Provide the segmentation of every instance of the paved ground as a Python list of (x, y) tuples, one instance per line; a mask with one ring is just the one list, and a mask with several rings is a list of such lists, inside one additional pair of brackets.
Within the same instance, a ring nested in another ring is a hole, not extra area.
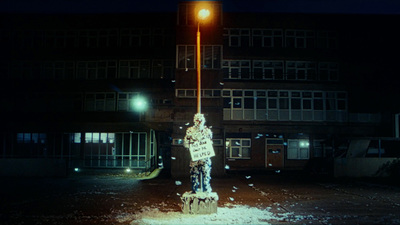
[[(106, 224), (140, 224), (138, 215), (146, 211), (154, 212), (155, 209), (161, 217), (171, 212), (179, 218), (181, 204), (180, 195), (189, 190), (189, 178), (173, 179), (162, 175), (154, 179), (144, 180), (138, 180), (128, 176), (110, 175), (106, 176), (102, 175), (87, 176), (83, 175), (76, 175), (65, 178), (0, 178), (0, 224)], [(239, 224), (245, 223), (254, 224), (260, 223), (281, 224), (400, 224), (400, 186), (387, 181), (343, 179), (339, 180), (304, 176), (303, 174), (284, 171), (280, 173), (266, 172), (251, 172), (229, 173), (226, 177), (212, 178), (213, 191), (218, 192), (219, 198), (218, 204), (221, 209), (244, 205), (270, 212), (273, 216), (269, 216), (261, 219), (244, 221), (237, 219), (232, 221), (213, 218), (214, 223)], [(231, 217), (224, 212), (220, 217)], [(193, 223), (207, 223), (198, 220)]]

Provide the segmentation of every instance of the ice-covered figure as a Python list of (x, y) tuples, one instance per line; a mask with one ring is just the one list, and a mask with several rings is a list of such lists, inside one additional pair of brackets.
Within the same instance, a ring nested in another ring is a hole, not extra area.
[[(211, 193), (212, 189), (210, 185), (211, 175), (210, 177), (211, 167), (211, 160), (209, 157), (199, 160), (190, 162), (190, 169), (192, 188), (192, 192), (196, 193), (200, 191), (206, 192)], [(184, 139), (184, 147), (189, 149), (189, 148), (192, 143), (200, 141), (206, 139), (212, 140), (212, 133), (210, 129), (205, 125), (205, 119), (203, 114), (197, 113), (194, 117), (194, 126), (187, 128), (186, 135)], [(199, 185), (202, 184), (202, 187)]]

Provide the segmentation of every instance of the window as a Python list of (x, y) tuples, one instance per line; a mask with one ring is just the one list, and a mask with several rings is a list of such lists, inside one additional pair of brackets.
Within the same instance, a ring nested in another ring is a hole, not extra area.
[(88, 111), (115, 111), (115, 93), (111, 92), (108, 92), (104, 93), (87, 93), (85, 97), (85, 110)]
[[(43, 62), (41, 66), (40, 79), (58, 79), (56, 80), (63, 79), (70, 79), (74, 78), (74, 64), (73, 62), (53, 61), (46, 61), (48, 62)], [(34, 71), (34, 76), (38, 76), (34, 69), (39, 67), (34, 66), (36, 67), (31, 70)], [(36, 79), (39, 77), (35, 77)]]
[(143, 47), (150, 46), (150, 29), (134, 28), (130, 29), (121, 29), (120, 34), (120, 42), (121, 47)]
[(152, 36), (152, 46), (158, 47), (169, 46), (174, 46), (175, 44), (174, 34), (172, 30), (173, 29), (154, 28), (156, 29), (152, 29), (151, 38)]
[(118, 34), (117, 30), (113, 29), (107, 29), (109, 30), (103, 29), (105, 30), (83, 30), (79, 31), (78, 37), (79, 41), (79, 47), (90, 48), (95, 48), (116, 47), (117, 45), (117, 40)]
[(254, 61), (253, 62), (253, 71), (254, 79), (275, 80), (280, 80), (284, 79), (283, 74), (283, 62), (281, 61), (262, 61), (256, 60)]
[(224, 78), (227, 79), (250, 79), (250, 61), (248, 60), (243, 60), (239, 61), (233, 60), (224, 60), (223, 62), (223, 66), (222, 66), (224, 73)]
[(150, 75), (150, 61), (148, 60), (131, 60), (127, 61), (120, 61), (119, 74), (120, 72), (120, 78), (136, 79), (151, 78)]
[(321, 81), (337, 81), (338, 79), (338, 65), (337, 63), (329, 62), (321, 62), (318, 64), (318, 68), (319, 78)]
[(309, 159), (309, 140), (307, 139), (288, 139), (287, 158), (288, 159)]
[(173, 78), (174, 76), (174, 70), (173, 61), (171, 60), (154, 60), (152, 63), (152, 74), (151, 78), (158, 79), (166, 79)]
[(314, 92), (313, 95), (314, 98), (313, 101), (314, 110), (322, 110), (324, 109), (323, 100), (323, 93), (321, 92)]
[(250, 154), (251, 146), (251, 139), (247, 138), (227, 138), (226, 141), (226, 156), (227, 158), (240, 159), (249, 159), (251, 158)]
[(86, 61), (82, 62), (82, 61), (77, 63), (77, 79), (101, 79), (112, 78), (116, 78), (116, 61)]
[(97, 77), (95, 78), (99, 79), (116, 78), (117, 76), (116, 61), (100, 61), (97, 63), (98, 67), (97, 72)]
[(326, 110), (336, 110), (337, 106), (336, 108), (336, 99), (335, 92), (327, 92), (326, 95)]
[(18, 157), (34, 158), (41, 157), (47, 157), (48, 152), (47, 151), (47, 135), (44, 133), (17, 133), (17, 137), (16, 142), (17, 140), (15, 155)]
[(178, 56), (177, 63), (177, 68), (186, 69), (194, 69), (196, 68), (195, 55), (195, 46), (178, 46), (177, 49), (177, 58)]
[(306, 30), (286, 30), (286, 47), (293, 48), (314, 48), (315, 46), (315, 36), (314, 31)]
[[(13, 47), (16, 48), (27, 48), (36, 47), (36, 46), (34, 46), (35, 33), (38, 32), (38, 34), (41, 33), (37, 31), (31, 30), (16, 30), (12, 32), (12, 30), (10, 33), (13, 33)], [(42, 46), (38, 46), (37, 47), (41, 47)]]
[(340, 110), (347, 110), (347, 94), (344, 92), (339, 92), (335, 93), (337, 94), (337, 99), (336, 97), (337, 103), (337, 109)]
[(207, 45), (202, 47), (201, 51), (202, 50), (201, 54), (202, 58), (202, 67), (205, 69), (217, 69), (221, 68), (222, 48), (221, 46), (217, 46), (213, 45), (208, 46)]
[(316, 64), (313, 62), (290, 61), (289, 61), (286, 63), (287, 79), (290, 80), (314, 80), (316, 79), (315, 74), (316, 76)]
[[(195, 89), (176, 89), (176, 97), (185, 98), (195, 98), (197, 95), (197, 90)], [(217, 98), (221, 96), (221, 91), (216, 89), (202, 89), (201, 92), (201, 96), (205, 98)]]
[(223, 43), (227, 46), (234, 47), (249, 47), (250, 45), (250, 29), (227, 28), (224, 28), (224, 37), (225, 43)]
[[(217, 69), (221, 68), (222, 48), (221, 46), (211, 45), (201, 45), (201, 64), (203, 69)], [(195, 46), (189, 45), (181, 46), (177, 46), (177, 68), (184, 69), (196, 69), (196, 57)]]
[(44, 41), (45, 47), (52, 48), (72, 48), (76, 47), (76, 43), (78, 35), (78, 32), (74, 30), (46, 30), (44, 33)]
[(279, 109), (289, 109), (289, 97), (288, 93), (290, 92), (286, 91), (280, 91), (279, 94)]
[(85, 133), (84, 161), (86, 166), (91, 167), (103, 167), (126, 168), (146, 168), (147, 133), (143, 132), (131, 132), (129, 133)]
[(283, 47), (283, 39), (282, 30), (276, 29), (253, 29), (252, 32), (252, 37), (253, 47), (264, 47), (275, 48), (279, 48)]
[(140, 95), (140, 93), (138, 92), (125, 92), (123, 93), (118, 93), (118, 97), (117, 108), (118, 111), (131, 111), (135, 110), (132, 108), (132, 100), (136, 97)]
[(318, 47), (322, 48), (326, 48), (333, 49), (337, 47), (337, 37), (336, 32), (332, 31), (319, 31), (318, 34)]

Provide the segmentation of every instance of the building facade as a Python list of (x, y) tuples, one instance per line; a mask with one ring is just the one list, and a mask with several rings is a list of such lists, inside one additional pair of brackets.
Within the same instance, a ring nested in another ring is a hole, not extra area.
[[(151, 13), (119, 15), (2, 15), (2, 26), (0, 30), (0, 43), (2, 50), (0, 54), (2, 125), (0, 145), (3, 161), (30, 159), (61, 160), (67, 168), (116, 169), (134, 169), (140, 171), (149, 171), (161, 165), (174, 176), (188, 176), (190, 156), (182, 142), (186, 129), (193, 124), (193, 117), (196, 112), (196, 32), (199, 26), (201, 34), (202, 112), (214, 135), (213, 175), (223, 175), (227, 169), (302, 169), (330, 163), (349, 137), (394, 136), (393, 120), (400, 107), (396, 101), (399, 91), (393, 81), (396, 70), (396, 60), (388, 52), (399, 49), (394, 28), (400, 17), (388, 15), (339, 15), (244, 13), (224, 12), (221, 1), (200, 2), (210, 9), (212, 17), (199, 25), (194, 13), (202, 6), (195, 2), (180, 2), (175, 13)], [(137, 109), (140, 104), (148, 108)]]

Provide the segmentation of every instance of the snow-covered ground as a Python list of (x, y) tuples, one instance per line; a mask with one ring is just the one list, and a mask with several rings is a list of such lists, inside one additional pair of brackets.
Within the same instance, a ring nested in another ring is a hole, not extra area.
[(117, 221), (122, 222), (132, 221), (130, 225), (143, 224), (271, 224), (271, 222), (283, 221), (283, 220), (287, 221), (289, 217), (293, 218), (289, 213), (277, 214), (270, 212), (268, 208), (264, 210), (258, 208), (241, 205), (232, 205), (218, 208), (217, 213), (204, 215), (183, 214), (182, 212), (162, 212), (157, 208), (153, 208), (149, 207), (143, 208), (141, 212), (136, 214), (126, 214), (117, 216)]
[(219, 196), (217, 213), (205, 215), (184, 214), (181, 209), (181, 195), (190, 189), (189, 179), (178, 181), (167, 178), (160, 177), (156, 179), (140, 180), (129, 177), (103, 176), (79, 176), (60, 179), (42, 178), (4, 178), (0, 179), (2, 186), (0, 193), (0, 225), (10, 225), (21, 224), (64, 225), (104, 225), (117, 224), (124, 225), (147, 224), (276, 224), (282, 225), (297, 224), (319, 225), (325, 224), (400, 224), (400, 187), (396, 185), (388, 185), (366, 181), (349, 180), (345, 182), (340, 180), (314, 181), (300, 176), (282, 173), (278, 175), (265, 174), (239, 175), (213, 179), (213, 189)]

